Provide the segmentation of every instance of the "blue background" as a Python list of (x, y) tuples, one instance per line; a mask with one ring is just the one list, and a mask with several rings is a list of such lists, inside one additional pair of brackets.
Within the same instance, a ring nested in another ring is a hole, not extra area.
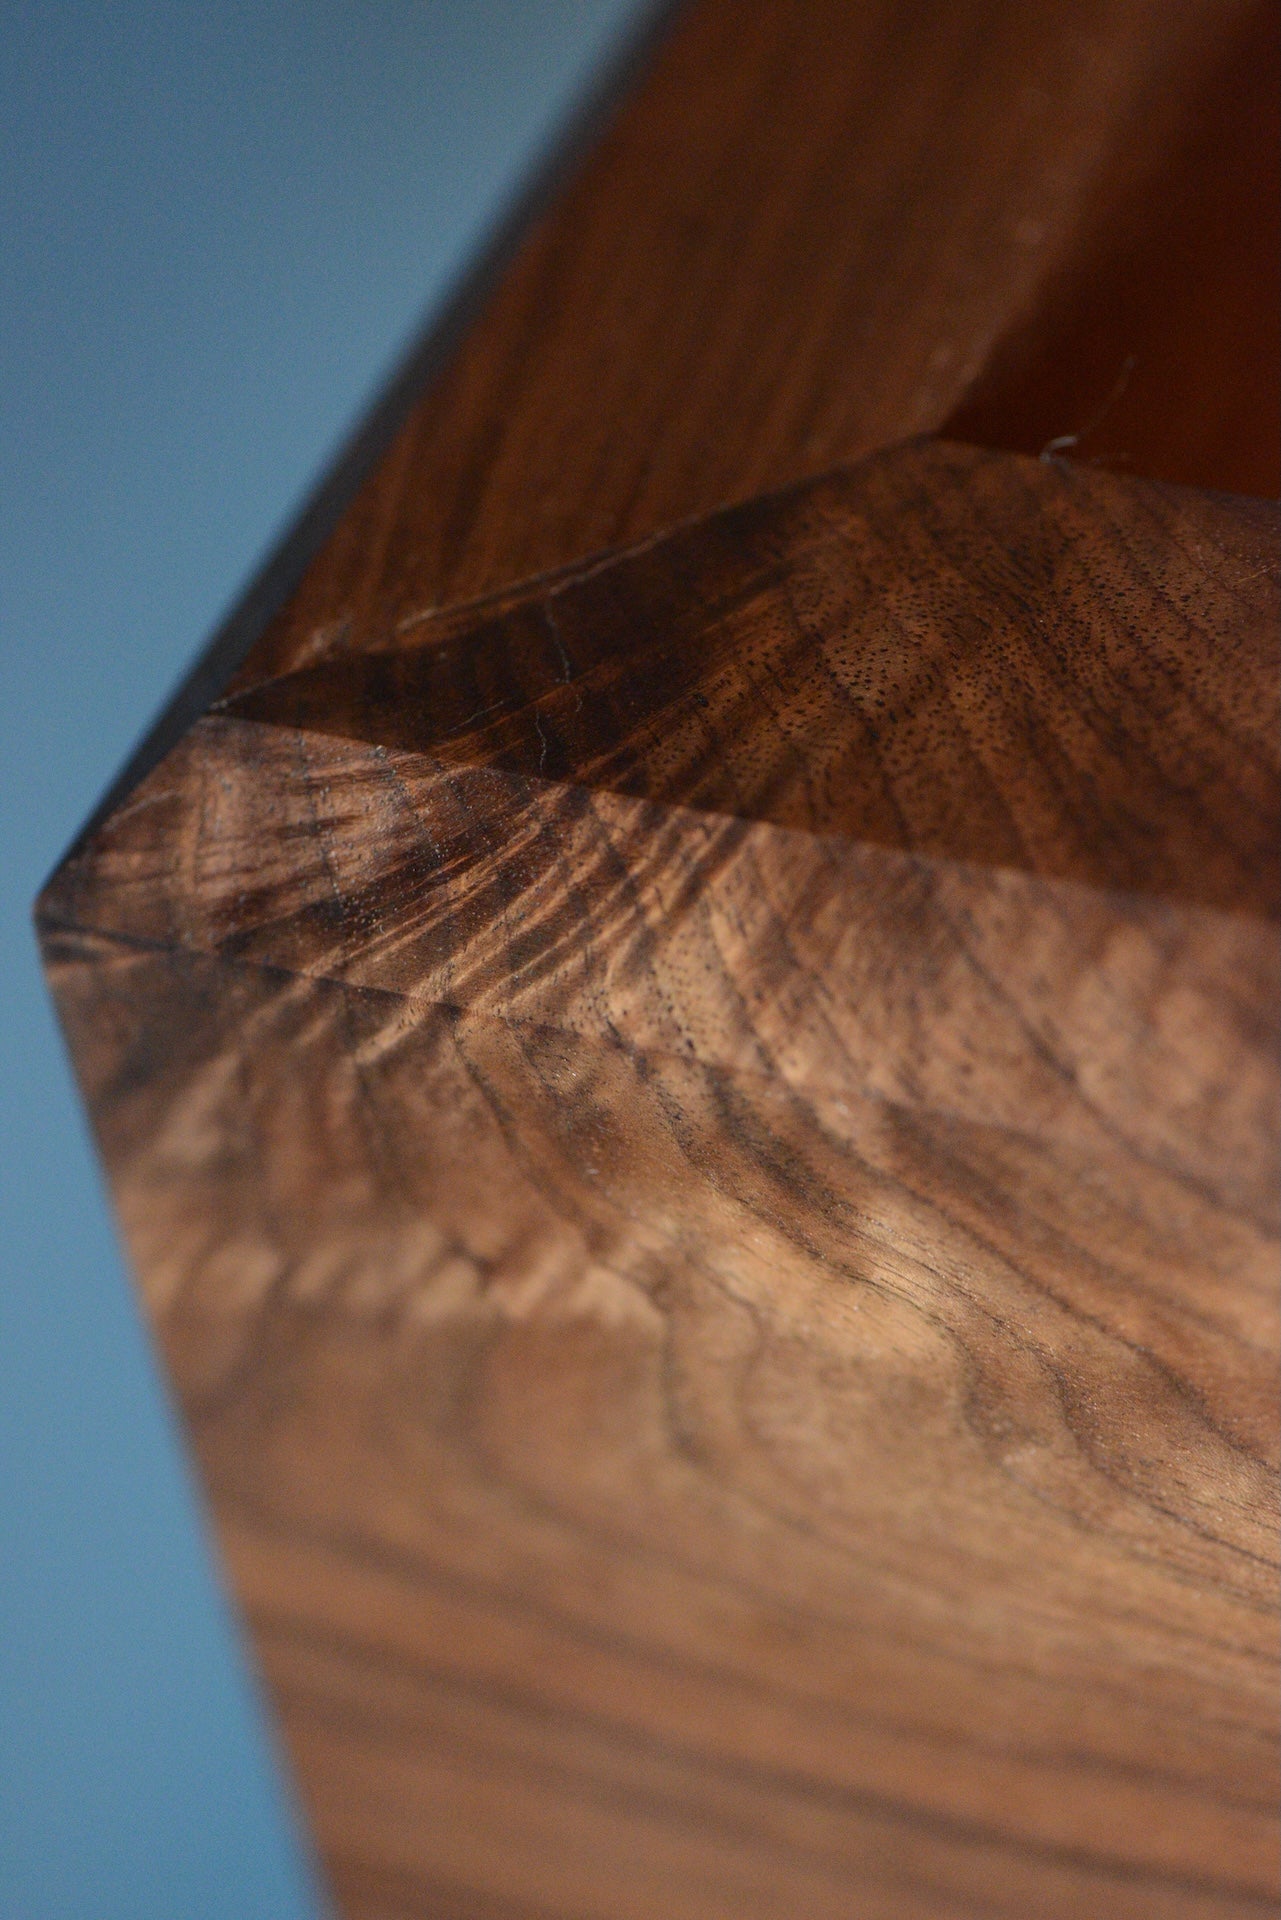
[(636, 0), (416, 0), (48, 5), (0, 5), (0, 882), (0, 1907), (4, 1920), (253, 1920), (315, 1913), (315, 1886), (211, 1564), (187, 1464), (137, 1317), (36, 963), (28, 913), (36, 888), (421, 322), (441, 299), (599, 66), (636, 20)]

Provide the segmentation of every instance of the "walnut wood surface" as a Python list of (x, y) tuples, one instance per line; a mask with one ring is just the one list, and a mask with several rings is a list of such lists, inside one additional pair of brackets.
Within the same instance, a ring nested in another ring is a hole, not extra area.
[(399, 748), (447, 761), (909, 850), (1276, 915), (1278, 909), (1276, 747), (1281, 708), (1275, 670), (1277, 513), (1269, 504), (1116, 480), (1097, 472), (925, 441), (709, 518), (605, 563), (595, 561), (491, 602), (401, 625), (394, 648), (339, 654), (220, 703), (217, 712)]
[[(1123, 421), (1147, 478), (925, 437), (952, 416), (1037, 447), (1048, 344), (1077, 338), (1146, 184), (1174, 181), (1242, 226), (1242, 161), (1188, 169), (1275, 44), (1274, 13), (1236, 6), (703, 4), (687, 11), (581, 175), (535, 225), (462, 349), (223, 696), (73, 850), (40, 899), (43, 951), (130, 1247), (321, 1856), (344, 1914), (442, 1920), (946, 1920), (958, 1915), (1223, 1920), (1276, 1908), (1279, 755), (1280, 520), (1275, 504), (1207, 489), (1263, 472), (1238, 381), (1275, 377), (1261, 333), (1227, 379), (1228, 331), (1135, 296), (1099, 354), (1073, 353), (1054, 408), (1084, 406), (1117, 340), (1178, 339)], [(1257, 269), (1217, 251), (1229, 319)], [(1156, 432), (1160, 378), (1196, 400)]]
[[(380, 642), (428, 608), (470, 598), (943, 425), (973, 396), (998, 445), (1011, 446), (1011, 388), (1026, 379), (1044, 439), (1086, 430), (1134, 351), (1145, 358), (1130, 395), (1166, 421), (1139, 434), (1160, 441), (1156, 463), (1130, 462), (1155, 477), (1238, 491), (1279, 492), (1271, 273), (1280, 249), (1274, 0), (756, 0), (706, 0), (681, 10), (648, 75), (573, 184), (534, 226), (451, 367), (426, 393), (284, 613), (263, 634), (242, 671), (250, 681), (334, 648)], [(1215, 174), (1193, 198), (1201, 242), (1140, 261), (1141, 303), (1118, 342), (1110, 311), (1128, 284), (1111, 263), (1153, 232), (1130, 208), (1162, 206), (1199, 157), (1198, 138), (1233, 112), (1246, 137), (1247, 191)], [(1048, 404), (1022, 342), (1064, 339), (1067, 308), (1089, 337), (1103, 320), (1101, 358), (1075, 351)], [(1169, 356), (1168, 341), (1192, 333), (1207, 358)]]
[(941, 445), (912, 446), (445, 622), (434, 642), (288, 675), (202, 721), (52, 885), (43, 905), (55, 979), (134, 1249), (325, 1852), (354, 1912), (390, 1910), (369, 1873), (395, 1865), (401, 1910), (434, 1912), (441, 1880), (569, 1913), (1243, 1913), (1266, 1905), (1271, 1878), (1277, 937), (1271, 870), (1257, 852), (1276, 815), (1276, 509)]
[(1113, 166), (1097, 181), (1077, 246), (1051, 273), (1030, 316), (1003, 341), (945, 428), (957, 438), (1033, 452), (1066, 439), (1077, 456), (1172, 481), (1220, 486), (1273, 497), (1281, 492), (1281, 110), (1281, 37), (1274, 8), (1261, 8), (1186, 94), (1178, 132), (1161, 153), (1145, 141), (1145, 162), (1130, 173)]

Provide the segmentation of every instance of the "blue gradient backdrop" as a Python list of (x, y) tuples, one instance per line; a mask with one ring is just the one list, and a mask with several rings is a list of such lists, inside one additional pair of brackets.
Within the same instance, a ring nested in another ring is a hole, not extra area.
[(633, 0), (382, 0), (376, 5), (121, 0), (118, 4), (0, 4), (0, 887), (0, 1914), (7, 1920), (285, 1920), (319, 1911), (310, 1868), (210, 1562), (189, 1471), (136, 1314), (36, 964), (28, 917), (32, 896), (65, 844), (392, 364), (639, 11)]

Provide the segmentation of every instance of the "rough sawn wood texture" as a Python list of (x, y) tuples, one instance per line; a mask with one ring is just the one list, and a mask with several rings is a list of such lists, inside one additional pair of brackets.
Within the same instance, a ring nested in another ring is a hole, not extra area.
[[(1276, 377), (1266, 340), (1215, 328), (1180, 265), (1164, 306), (1146, 293), (1164, 216), (1135, 215), (1156, 186), (1215, 233), (1225, 314), (1243, 312), (1257, 260), (1220, 241), (1254, 134), (1217, 170), (1192, 164), (1274, 57), (1274, 12), (1236, 5), (703, 5), (680, 15), (605, 136), (517, 251), (462, 346), (219, 698), (83, 836), (40, 899), (42, 947), (152, 1324), (189, 1426), (220, 1540), (330, 1886), (352, 1920), (951, 1920), (951, 1916), (1222, 1920), (1276, 1909), (1279, 691), (1280, 527), (1264, 488), (1270, 441), (1241, 398)], [(1074, 358), (1098, 283), (1152, 359), (1101, 467), (931, 438), (951, 415), (982, 439), (1087, 429), (1114, 343)], [(1140, 232), (1143, 285), (1126, 284), (1116, 237)], [(1177, 417), (1159, 405), (1160, 381), (1200, 383)]]

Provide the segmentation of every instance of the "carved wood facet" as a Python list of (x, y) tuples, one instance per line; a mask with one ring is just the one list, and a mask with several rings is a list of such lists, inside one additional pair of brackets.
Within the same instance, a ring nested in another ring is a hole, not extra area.
[[(1281, 520), (1272, 502), (1151, 477), (930, 437), (965, 400), (1006, 421), (1034, 354), (1009, 344), (1044, 293), (1042, 341), (1060, 337), (1062, 275), (1103, 242), (1087, 222), (1196, 150), (1214, 102), (1263, 66), (1273, 14), (1241, 6), (722, 6), (684, 12), (591, 157), (529, 233), (468, 335), (280, 614), (212, 703), (71, 850), (38, 906), (46, 962), (150, 1317), (187, 1421), (227, 1564), (334, 1894), (344, 1914), (497, 1920), (950, 1920), (954, 1915), (1221, 1919), (1273, 1911), (1276, 1882), (1278, 1084)], [(1181, 441), (1193, 466), (1243, 446), (1240, 433)]]

